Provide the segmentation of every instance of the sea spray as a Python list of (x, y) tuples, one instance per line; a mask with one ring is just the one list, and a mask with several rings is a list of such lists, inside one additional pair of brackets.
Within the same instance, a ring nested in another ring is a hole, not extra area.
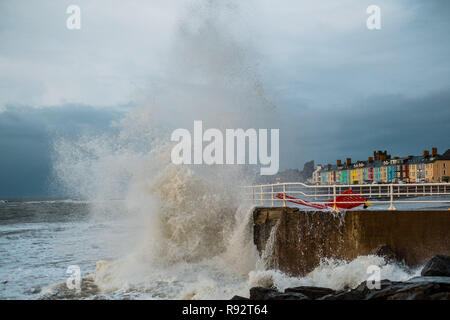
[[(241, 207), (239, 186), (252, 182), (241, 166), (222, 166), (198, 167), (176, 166), (170, 163), (170, 132), (176, 128), (185, 127), (201, 116), (207, 126), (217, 128), (281, 128), (275, 106), (265, 97), (264, 88), (258, 76), (257, 63), (248, 39), (239, 38), (246, 34), (236, 21), (236, 6), (203, 0), (181, 19), (165, 69), (157, 87), (146, 88), (144, 97), (137, 97), (138, 107), (132, 109), (119, 121), (112, 124), (112, 134), (100, 136), (83, 135), (77, 140), (55, 139), (53, 165), (56, 177), (62, 187), (71, 195), (89, 200), (92, 219), (104, 222), (105, 230), (99, 230), (94, 245), (109, 245), (114, 253), (112, 257), (99, 256), (95, 272), (91, 277), (100, 291), (100, 297), (117, 298), (133, 297), (155, 299), (227, 299), (236, 294), (248, 297), (248, 288), (269, 277), (276, 286), (284, 287), (302, 283), (320, 283), (327, 278), (336, 286), (352, 285), (356, 280), (344, 277), (346, 264), (342, 265), (343, 273), (332, 273), (333, 265), (320, 269), (310, 278), (292, 278), (278, 271), (264, 269), (258, 261), (258, 256), (253, 241), (252, 208)], [(268, 261), (277, 253), (268, 246), (263, 260)], [(348, 272), (361, 278), (362, 273), (356, 273), (349, 264)], [(110, 225), (121, 227), (124, 231), (118, 234)]]
[(281, 220), (278, 220), (274, 226), (272, 227), (264, 249), (261, 254), (261, 259), (260, 257), (259, 264), (260, 268), (267, 269), (277, 269), (278, 267), (277, 260), (278, 262), (277, 255), (277, 250), (275, 242), (277, 233)]
[(235, 217), (235, 228), (230, 233), (230, 235), (227, 240), (226, 249), (223, 255), (224, 262), (234, 270), (239, 275), (246, 277), (250, 271), (254, 269), (255, 265), (259, 258), (259, 255), (253, 241), (253, 206), (246, 204), (240, 206), (236, 212)]
[(357, 287), (361, 283), (367, 280), (367, 266), (374, 265), (380, 267), (382, 279), (388, 279), (394, 281), (403, 281), (419, 275), (422, 268), (410, 269), (403, 265), (393, 262), (387, 262), (384, 258), (373, 255), (360, 256), (351, 261), (347, 261), (334, 259), (323, 259), (320, 264), (314, 270), (303, 277), (292, 277), (278, 270), (256, 270), (249, 273), (248, 287), (260, 286), (265, 287), (273, 287), (281, 291), (289, 287), (304, 286), (309, 286), (326, 287), (336, 290), (340, 290)]
[[(236, 241), (237, 236), (231, 236), (232, 247), (227, 251), (228, 230), (232, 230), (236, 222), (233, 214), (240, 211), (235, 209), (233, 202), (229, 203), (224, 189), (218, 194), (214, 192), (214, 187), (194, 174), (189, 168), (183, 168), (169, 165), (147, 184), (145, 189), (152, 195), (159, 199), (159, 204), (150, 215), (157, 217), (150, 220), (149, 231), (144, 233), (141, 241), (127, 257), (118, 260), (113, 267), (101, 268), (97, 272), (100, 279), (112, 277), (100, 276), (103, 271), (116, 274), (111, 278), (124, 282), (141, 282), (135, 275), (140, 275), (142, 280), (154, 269), (163, 269), (169, 266), (195, 264), (203, 261), (212, 260), (225, 252), (228, 252), (228, 258), (233, 250), (238, 251), (238, 246), (247, 245), (248, 241)], [(248, 231), (248, 218), (241, 216), (238, 222), (245, 225), (236, 229)], [(137, 198), (133, 197), (133, 201)]]

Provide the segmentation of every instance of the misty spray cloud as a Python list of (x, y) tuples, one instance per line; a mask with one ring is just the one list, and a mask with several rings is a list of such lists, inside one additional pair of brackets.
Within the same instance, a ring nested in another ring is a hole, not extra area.
[[(211, 128), (203, 132), (203, 122), (198, 120), (194, 122), (194, 131), (192, 136), (188, 129), (181, 128), (174, 130), (171, 136), (171, 141), (178, 142), (172, 149), (171, 154), (171, 160), (173, 164), (206, 164), (210, 165), (215, 164), (242, 164), (261, 165), (260, 172), (261, 175), (273, 175), (277, 173), (279, 169), (279, 129), (270, 129), (270, 146), (268, 142), (268, 129), (255, 129), (251, 128), (244, 131), (244, 129), (226, 129), (224, 134), (219, 129)], [(203, 145), (204, 141), (208, 143), (205, 147)]]

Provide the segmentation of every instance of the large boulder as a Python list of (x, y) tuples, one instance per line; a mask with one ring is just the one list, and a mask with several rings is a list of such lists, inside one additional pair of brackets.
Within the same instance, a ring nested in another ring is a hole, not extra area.
[(280, 293), (271, 295), (267, 300), (310, 300), (310, 298), (305, 295), (298, 293), (293, 292), (291, 293)]
[(450, 292), (442, 292), (434, 294), (429, 297), (430, 300), (450, 300)]
[(374, 289), (368, 289), (366, 280), (355, 288), (350, 290), (346, 290), (338, 291), (333, 294), (329, 294), (318, 299), (320, 300), (362, 300), (366, 299), (371, 293), (375, 292), (379, 292), (389, 288), (394, 285), (399, 284), (399, 282), (393, 282), (385, 279), (380, 282), (380, 290)]
[(426, 296), (426, 292), (434, 285), (431, 283), (415, 283), (411, 284), (405, 283), (397, 283), (380, 290), (373, 290), (364, 298), (367, 300), (424, 300)]
[(276, 294), (277, 294), (281, 293), (276, 290), (271, 288), (257, 287), (252, 287), (250, 290), (250, 299), (253, 300), (266, 300), (270, 297)]
[(229, 300), (249, 300), (249, 298), (244, 297), (236, 295), (234, 296)]
[(285, 289), (285, 293), (298, 293), (306, 296), (311, 299), (317, 299), (330, 294), (334, 294), (336, 292), (335, 291), (329, 288), (318, 287), (304, 286), (299, 286), (301, 287), (297, 287), (289, 288)]
[(424, 278), (420, 277), (413, 280), (415, 281), (397, 282), (386, 280), (382, 280), (380, 284), (380, 289), (368, 289), (366, 282), (362, 282), (359, 286), (352, 290), (337, 292), (333, 294), (322, 297), (320, 300), (443, 300), (450, 296), (450, 283), (444, 282), (438, 282), (440, 279), (432, 278)]
[(282, 293), (276, 290), (271, 288), (258, 287), (254, 287), (250, 289), (250, 299), (253, 300), (310, 300), (307, 296), (300, 293), (293, 292), (287, 293)]
[(427, 278), (422, 278), (420, 277), (415, 279), (413, 282), (409, 281), (403, 284), (394, 294), (385, 296), (389, 300), (447, 300), (450, 296), (450, 283), (444, 282), (436, 282)]
[(380, 281), (380, 289), (369, 289), (367, 282), (363, 282), (353, 289), (335, 291), (329, 288), (313, 287), (300, 287), (288, 288), (282, 293), (272, 288), (255, 287), (250, 289), (250, 299), (255, 300), (353, 300), (450, 300), (450, 277), (415, 277), (403, 282), (393, 281), (385, 279)]
[(423, 276), (439, 276), (450, 277), (450, 256), (437, 255), (427, 262), (421, 272), (422, 277)]

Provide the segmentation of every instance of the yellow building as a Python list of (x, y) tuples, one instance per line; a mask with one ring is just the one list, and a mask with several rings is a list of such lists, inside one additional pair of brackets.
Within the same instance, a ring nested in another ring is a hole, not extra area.
[(410, 164), (409, 167), (409, 181), (415, 181), (417, 178), (417, 164)]
[(428, 182), (433, 182), (433, 163), (429, 163), (425, 164), (425, 181)]
[(357, 183), (358, 180), (357, 175), (357, 169), (352, 169), (350, 174), (351, 180), (351, 184)]
[(442, 182), (447, 181), (447, 183), (450, 176), (450, 160), (436, 160), (432, 165), (432, 177), (430, 182)]

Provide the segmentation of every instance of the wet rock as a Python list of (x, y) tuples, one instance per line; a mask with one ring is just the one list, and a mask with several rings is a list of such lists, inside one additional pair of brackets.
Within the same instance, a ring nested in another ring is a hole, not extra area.
[(249, 298), (244, 297), (236, 295), (232, 297), (231, 300), (249, 300)]
[(353, 289), (335, 291), (329, 288), (313, 287), (301, 287), (287, 288), (283, 294), (272, 288), (266, 288), (258, 287), (250, 289), (250, 299), (265, 300), (307, 300), (311, 299), (318, 300), (450, 300), (450, 277), (416, 277), (404, 282), (400, 282), (387, 280), (381, 280), (379, 289), (370, 289), (365, 281)]
[(427, 300), (434, 299), (432, 300), (445, 299), (450, 293), (450, 283), (444, 282), (443, 283), (430, 281), (425, 278), (417, 278), (411, 282), (394, 282), (387, 280), (382, 280), (380, 284), (380, 289), (368, 289), (366, 282), (361, 283), (359, 286), (352, 290), (340, 292), (322, 297), (320, 300)]
[(427, 262), (422, 270), (421, 275), (424, 276), (439, 276), (450, 277), (450, 256), (439, 255), (435, 255), (434, 257)]
[(275, 294), (279, 294), (280, 293), (276, 290), (271, 288), (258, 287), (254, 287), (250, 289), (250, 299), (253, 300), (266, 300), (271, 296)]
[(432, 276), (417, 276), (419, 277), (414, 277), (406, 281), (406, 282), (411, 283), (421, 283), (425, 282), (432, 283), (436, 283), (449, 284), (450, 286), (450, 277)]
[(369, 289), (366, 281), (363, 282), (354, 289), (344, 290), (338, 291), (333, 294), (327, 295), (318, 299), (321, 300), (361, 300), (365, 299), (371, 292), (376, 291), (383, 290), (397, 283), (389, 280), (380, 280), (380, 290), (374, 289)]
[(434, 294), (429, 297), (431, 301), (432, 300), (450, 300), (450, 292), (439, 292), (441, 293)]
[(407, 284), (401, 283), (392, 285), (380, 290), (372, 290), (365, 298), (365, 300), (411, 300), (424, 299), (425, 295), (423, 292), (424, 288), (419, 284)]
[(291, 292), (293, 293), (283, 293), (276, 290), (272, 288), (255, 287), (250, 289), (250, 299), (253, 300), (309, 300), (309, 299), (306, 295), (299, 293)]
[[(345, 299), (344, 298), (346, 293), (347, 293), (351, 290), (338, 290), (332, 294), (326, 295), (322, 297), (317, 299), (318, 300), (347, 300)], [(350, 298), (349, 300), (351, 300)]]
[(287, 288), (284, 293), (298, 293), (302, 294), (311, 299), (317, 299), (327, 295), (334, 294), (335, 292), (336, 291), (329, 288), (318, 287), (304, 286), (299, 286), (301, 287)]
[(397, 293), (387, 297), (386, 300), (426, 300), (426, 298), (423, 293), (424, 292), (417, 292), (411, 293), (407, 292), (403, 292), (401, 293)]
[(450, 297), (450, 285), (446, 283), (420, 282), (418, 283), (409, 283), (405, 285), (401, 288), (394, 294), (387, 297), (387, 300), (441, 300)]
[(98, 287), (95, 283), (92, 277), (87, 277), (83, 278), (81, 282), (81, 286), (80, 290), (73, 289), (69, 289), (65, 283), (60, 283), (54, 286), (48, 291), (42, 295), (41, 299), (46, 300), (72, 299), (83, 299), (91, 297), (99, 293), (100, 291)]
[(277, 294), (273, 294), (269, 296), (267, 300), (311, 300), (306, 295), (299, 293), (280, 293), (278, 292)]

